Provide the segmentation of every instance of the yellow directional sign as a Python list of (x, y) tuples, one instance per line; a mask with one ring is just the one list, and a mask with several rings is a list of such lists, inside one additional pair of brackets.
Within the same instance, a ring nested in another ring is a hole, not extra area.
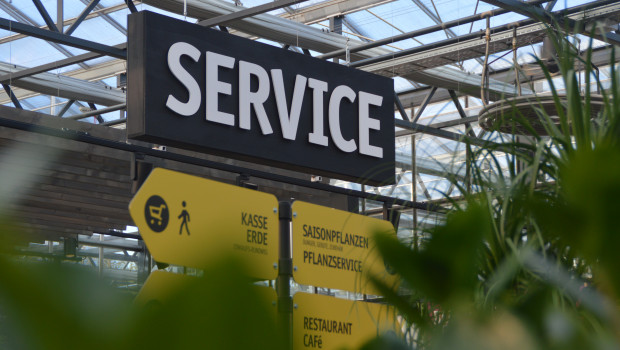
[(389, 283), (396, 283), (396, 278), (389, 273), (389, 269), (385, 264), (374, 247), (371, 239), (374, 234), (394, 234), (394, 229), (391, 223), (387, 221), (303, 202), (297, 201), (292, 206), (293, 216), (292, 223), (293, 277), (297, 283), (369, 294), (380, 294), (373, 287), (366, 278), (368, 274), (384, 279)]
[(378, 335), (390, 332), (400, 334), (398, 323), (393, 308), (386, 305), (342, 299), (321, 295), (302, 293), (295, 293), (293, 301), (294, 305), (293, 314), (293, 350), (312, 349), (320, 349), (325, 350), (345, 348), (357, 349), (366, 342)]
[(251, 276), (260, 279), (276, 279), (279, 243), (278, 201), (273, 195), (160, 168), (156, 168), (151, 173), (129, 205), (130, 214), (155, 260), (162, 262), (198, 268), (204, 268), (225, 255), (233, 255), (241, 259), (246, 264)]

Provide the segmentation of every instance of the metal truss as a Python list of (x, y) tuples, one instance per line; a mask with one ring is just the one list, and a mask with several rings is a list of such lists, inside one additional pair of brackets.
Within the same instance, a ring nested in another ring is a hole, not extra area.
[(0, 18), (0, 28), (2, 29), (16, 32), (48, 41), (53, 43), (62, 44), (85, 50), (90, 51), (117, 58), (126, 59), (126, 50), (121, 49), (111, 46), (106, 45), (60, 33), (17, 22), (3, 18)]
[[(482, 0), (485, 2), (523, 15), (552, 25), (557, 24), (574, 32), (580, 32), (585, 35), (592, 35), (592, 33), (586, 30), (584, 24), (579, 22), (575, 19), (570, 18), (552, 13), (545, 9), (536, 6), (532, 6), (516, 0)], [(616, 45), (620, 45), (620, 36), (612, 32), (607, 32), (609, 33), (594, 34), (594, 37)]]
[[(438, 25), (442, 25), (444, 22), (440, 17), (438, 13), (436, 14), (431, 11), (425, 4), (420, 1), (422, 0), (412, 0), (426, 15)], [(449, 28), (444, 28), (447, 38), (453, 38), (458, 36), (456, 33)], [(478, 62), (478, 63), (482, 65), (483, 61), (479, 58), (478, 57), (474, 59)]]
[[(350, 52), (353, 53), (381, 46), (399, 41), (416, 37), (447, 29), (461, 25), (470, 23), (483, 19), (482, 15), (478, 14), (451, 21), (445, 22), (432, 26), (409, 32), (404, 33), (374, 41), (370, 43), (362, 45), (358, 45), (349, 49)], [(343, 55), (347, 51), (344, 49), (339, 49), (319, 56), (317, 57), (325, 59)], [(496, 16), (510, 12), (509, 10), (501, 9), (497, 9), (486, 13), (490, 16)], [(534, 0), (527, 3), (536, 4), (547, 2), (547, 0)]]
[(286, 14), (285, 14), (280, 17), (306, 24), (312, 24), (326, 20), (332, 17), (340, 16), (388, 3), (395, 0), (328, 0), (317, 4), (301, 8), (297, 10), (292, 10)]
[[(4, 0), (0, 0), (0, 7), (6, 12), (21, 23), (32, 25), (36, 25), (36, 22), (14, 6)], [(56, 42), (48, 42), (52, 47), (64, 55), (68, 57), (74, 56), (67, 50)], [(51, 31), (59, 32), (55, 24), (52, 22), (50, 27), (49, 27)], [(41, 4), (42, 10), (37, 6), (38, 11), (44, 11), (47, 13)], [(82, 64), (81, 67), (86, 69), (88, 66)], [(49, 17), (49, 15), (41, 15), (44, 17)], [(11, 31), (11, 28), (7, 29)]]
[(234, 21), (253, 16), (295, 4), (303, 2), (308, 0), (280, 0), (276, 2), (271, 2), (261, 5), (241, 10), (209, 19), (198, 22), (199, 25), (210, 27), (216, 25), (224, 25)]
[[(97, 17), (105, 14), (105, 15), (126, 9), (128, 7), (124, 4), (120, 4), (122, 5), (117, 5), (103, 8), (100, 10), (95, 9), (90, 13), (86, 16), (85, 20)], [(0, 44), (1, 44), (16, 40), (26, 37), (28, 35), (17, 33), (0, 39)], [(72, 25), (77, 19), (77, 17), (70, 18), (63, 21), (63, 27)], [(7, 0), (0, 0), (0, 7), (3, 2)], [(45, 26), (41, 26), (40, 29), (45, 29)], [(136, 1), (136, 3), (142, 3), (137, 1)]]
[[(124, 35), (127, 35), (127, 29), (111, 17), (106, 13), (105, 14), (104, 10), (107, 9), (99, 4), (97, 4), (94, 8), (91, 13), (95, 13), (96, 15), (100, 17), (117, 30)], [(79, 0), (86, 5), (88, 5), (90, 1), (86, 0)], [(91, 14), (89, 13), (88, 13), (86, 19)]]
[[(49, 95), (70, 99), (95, 103), (108, 106), (120, 104), (126, 102), (126, 97), (124, 92), (103, 87), (100, 83), (81, 80), (67, 76), (54, 74), (45, 72), (31, 76), (23, 77), (17, 80), (12, 80), (12, 85), (26, 90), (35, 91)], [(10, 81), (12, 73), (16, 71), (18, 75), (20, 71), (27, 70), (22, 67), (8, 64), (4, 63), (0, 63), (0, 73), (3, 79), (9, 78)], [(20, 95), (16, 92), (17, 97), (21, 99), (30, 96), (27, 91), (22, 90)]]
[[(480, 37), (480, 33), (471, 33), (425, 45), (366, 59), (350, 64), (355, 67), (366, 67), (371, 70), (379, 70), (389, 66), (391, 71), (399, 72), (424, 69), (428, 67), (444, 65), (458, 59), (468, 59), (480, 56), (485, 43), (484, 39)], [(502, 25), (491, 29), (492, 37), (492, 52), (497, 52), (512, 49), (511, 41), (513, 34), (513, 28), (517, 26), (517, 34), (519, 42), (541, 42), (548, 29), (548, 25), (539, 23), (531, 19)], [(575, 7), (555, 14), (557, 16), (566, 16), (568, 20), (574, 21), (578, 18), (586, 22), (616, 16), (620, 13), (620, 4), (615, 0), (602, 0), (595, 3), (597, 6), (590, 4)], [(435, 61), (440, 57), (444, 62)], [(381, 64), (387, 60), (389, 64)]]

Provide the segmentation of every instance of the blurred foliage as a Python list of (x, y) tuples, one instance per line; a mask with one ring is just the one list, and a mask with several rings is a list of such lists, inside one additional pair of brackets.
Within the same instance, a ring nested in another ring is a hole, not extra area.
[[(376, 277), (373, 282), (405, 318), (407, 347), (424, 349), (620, 349), (620, 253), (620, 224), (616, 204), (620, 198), (620, 98), (620, 78), (611, 58), (611, 84), (606, 90), (591, 62), (591, 51), (580, 55), (570, 40), (559, 31), (548, 31), (556, 47), (560, 76), (552, 76), (543, 62), (538, 61), (550, 86), (559, 121), (556, 125), (543, 107), (535, 110), (548, 135), (538, 135), (530, 123), (516, 107), (503, 120), (535, 133), (482, 148), (468, 146), (474, 160), (468, 169), (472, 177), (471, 187), (453, 179), (464, 197), (458, 200), (449, 199), (453, 207), (444, 224), (429, 230), (430, 240), (421, 245), (416, 242), (402, 242), (393, 237), (377, 236), (376, 243), (385, 260), (397, 272), (406, 288), (396, 291)], [(405, 344), (378, 338), (366, 348), (400, 349)], [(594, 114), (591, 101), (597, 85), (602, 95), (603, 108)], [(586, 67), (582, 77), (587, 88), (583, 91), (579, 84), (578, 67)], [(562, 80), (563, 91), (554, 83), (558, 77)]]
[(160, 303), (151, 303), (141, 308), (133, 303), (134, 296), (109, 286), (79, 265), (26, 263), (1, 256), (0, 264), (0, 349), (196, 349), (200, 348), (223, 349), (285, 349), (282, 336), (276, 326), (274, 306), (249, 287), (250, 281), (243, 278), (244, 270), (235, 260), (225, 260), (204, 271), (204, 276), (191, 285), (178, 291)]

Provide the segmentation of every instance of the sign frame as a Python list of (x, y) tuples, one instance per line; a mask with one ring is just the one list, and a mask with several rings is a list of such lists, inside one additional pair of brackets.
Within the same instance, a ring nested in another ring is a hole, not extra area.
[(327, 176), (376, 186), (395, 184), (394, 109), (394, 88), (392, 79), (311, 57), (146, 11), (128, 16), (128, 138), (176, 147), (318, 175)]

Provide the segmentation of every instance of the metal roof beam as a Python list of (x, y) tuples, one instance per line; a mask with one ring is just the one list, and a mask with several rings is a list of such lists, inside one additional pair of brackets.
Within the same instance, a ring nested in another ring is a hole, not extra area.
[(13, 92), (10, 86), (6, 84), (2, 84), (2, 86), (6, 93), (10, 98), (14, 106), (19, 109), (23, 109), (20, 102)]
[(92, 0), (84, 9), (77, 18), (76, 20), (65, 32), (66, 35), (71, 35), (77, 28), (86, 18), (87, 16), (94, 8), (99, 2), (101, 0)]
[[(459, 100), (456, 94), (453, 90), (448, 90), (448, 91), (462, 121), (463, 120), (467, 120), (467, 116), (461, 105)], [(475, 137), (476, 137), (475, 133), (474, 133), (470, 123), (469, 122), (465, 122), (466, 131), (470, 136)]]
[(277, 0), (279, 1), (270, 2), (260, 5), (230, 13), (213, 18), (200, 21), (197, 24), (208, 27), (216, 25), (227, 25), (232, 22), (245, 18), (250, 17), (267, 12), (303, 2), (308, 0)]
[[(363, 32), (361, 28), (360, 28), (349, 18), (343, 17), (342, 20), (344, 25), (350, 29), (354, 34), (358, 35), (361, 40), (365, 42), (370, 42), (370, 40), (364, 38), (369, 37), (369, 35)], [(409, 83), (415, 88), (419, 88), (420, 84), (409, 79), (405, 79)]]
[[(434, 13), (423, 3), (419, 0), (412, 0), (427, 16), (437, 24), (441, 24), (444, 22)], [(458, 36), (449, 28), (444, 28), (445, 32), (446, 32), (446, 36), (451, 37), (453, 37)]]
[(280, 17), (292, 20), (301, 23), (308, 24), (312, 24), (326, 20), (331, 17), (340, 16), (388, 3), (395, 0), (331, 0), (294, 10), (280, 16)]
[[(97, 15), (104, 20), (113, 27), (124, 35), (127, 35), (127, 29), (124, 27), (119, 23), (108, 15), (107, 13), (103, 12), (97, 12)], [(105, 9), (105, 7), (100, 5), (101, 4), (97, 4), (94, 8), (92, 12), (101, 10)], [(82, 3), (87, 4), (88, 4), (88, 0), (81, 0)]]
[(66, 102), (62, 109), (58, 112), (57, 116), (60, 117), (62, 117), (71, 107), (76, 101), (74, 100), (70, 100)]
[(481, 0), (489, 4), (506, 9), (513, 12), (550, 24), (559, 24), (563, 26), (567, 26), (571, 29), (575, 29), (577, 26), (577, 22), (572, 19), (558, 16), (540, 7), (531, 5), (515, 0)]
[[(413, 89), (399, 93), (399, 97), (404, 106), (409, 107), (418, 106), (424, 103), (425, 98), (432, 87), (428, 86), (420, 89)], [(592, 55), (592, 63), (597, 66), (603, 66), (611, 64), (611, 46), (606, 47), (593, 50)], [(514, 69), (510, 68), (498, 71), (490, 74), (491, 78), (498, 81), (507, 82), (515, 82), (515, 74)], [(530, 80), (537, 81), (545, 78), (543, 71), (539, 69), (534, 70), (530, 68), (532, 72), (527, 74), (520, 73), (519, 76), (521, 83), (528, 83)], [(434, 103), (450, 99), (449, 93), (445, 90), (439, 89), (428, 103)], [(616, 55), (616, 62), (620, 62), (620, 56)]]
[[(56, 96), (74, 100), (96, 103), (96, 104), (108, 106), (120, 104), (126, 102), (125, 93), (121, 91), (112, 89), (104, 88), (100, 83), (85, 81), (61, 75), (46, 73), (40, 73), (30, 77), (26, 77), (12, 82), (13, 86), (32, 91), (36, 91), (44, 94)], [(0, 63), (0, 75), (10, 74), (15, 69), (14, 65), (4, 63)], [(27, 94), (23, 90), (22, 94)], [(18, 69), (23, 68), (18, 66)]]
[[(601, 67), (620, 62), (620, 55), (615, 55), (615, 62), (611, 62), (611, 55), (613, 46), (607, 46), (594, 49), (591, 54), (591, 62), (594, 66)], [(524, 64), (530, 67), (526, 68), (528, 72), (524, 75), (523, 68), (520, 68), (521, 71), (518, 75), (522, 84), (531, 81), (537, 81), (546, 78), (543, 71), (535, 62), (532, 62)], [(507, 82), (510, 81), (515, 81), (515, 70), (512, 68), (508, 69), (504, 69), (491, 75), (494, 79)], [(586, 51), (581, 51), (580, 56), (585, 59)], [(576, 66), (577, 69), (583, 69), (583, 65), (581, 63)]]
[[(494, 142), (488, 141), (471, 136), (463, 135), (431, 127), (432, 126), (418, 124), (409, 120), (403, 107), (397, 95), (396, 97), (395, 95), (396, 105), (402, 119), (395, 119), (395, 125), (401, 128), (421, 132), (442, 138), (450, 140), (469, 143), (473, 145), (481, 146), (485, 147)], [(466, 115), (462, 117), (466, 119)], [(471, 129), (468, 124), (468, 129)]]
[[(466, 178), (466, 171), (461, 167), (448, 165), (438, 161), (425, 158), (416, 158), (415, 163), (417, 172), (430, 175), (447, 178), (455, 178), (462, 181)], [(397, 163), (410, 166), (411, 162), (411, 156), (396, 153), (396, 159)]]
[(506, 149), (504, 145), (491, 141), (456, 133), (436, 128), (430, 126), (407, 122), (399, 119), (395, 119), (396, 126), (404, 129), (413, 130), (413, 131), (431, 135), (445, 139), (455, 141), (466, 143), (476, 146), (483, 147), (487, 147), (494, 146), (498, 150)]
[[(6, 83), (26, 77), (34, 75), (39, 73), (46, 72), (53, 69), (57, 69), (86, 61), (103, 56), (105, 56), (100, 53), (90, 52), (88, 53), (71, 57), (61, 60), (42, 65), (35, 67), (24, 69), (17, 72), (13, 72), (5, 74), (0, 77), (0, 83)], [(126, 48), (126, 44), (115, 45), (115, 47), (122, 49)]]
[[(536, 6), (532, 6), (516, 0), (482, 0), (482, 1), (520, 14), (543, 22), (552, 25), (558, 24), (559, 26), (567, 28), (574, 32), (580, 32), (587, 36), (592, 34), (584, 29), (583, 23), (571, 18), (549, 12), (542, 8)], [(605, 40), (616, 45), (620, 45), (620, 37), (611, 31), (610, 33), (602, 33), (599, 35), (594, 35), (595, 38)]]
[[(104, 87), (104, 84), (93, 82), (106, 78), (116, 76), (121, 73), (126, 72), (126, 60), (114, 60), (106, 61), (92, 66), (88, 69), (77, 69), (73, 71), (65, 72), (62, 76), (84, 81), (94, 87), (98, 85), (104, 95), (111, 89)], [(39, 93), (17, 88), (13, 90), (20, 100), (38, 95)], [(14, 74), (18, 74), (22, 71), (13, 67), (12, 69), (5, 71), (0, 68), (0, 75), (3, 75), (3, 73), (14, 72)], [(9, 101), (7, 96), (0, 91), (0, 104), (6, 103)], [(120, 103), (122, 102), (115, 102), (107, 105), (111, 105)]]
[(557, 2), (557, 0), (553, 0), (548, 3), (547, 4), (545, 8), (546, 11), (552, 11)]
[(74, 37), (64, 34), (43, 29), (33, 26), (14, 21), (3, 18), (0, 18), (0, 28), (16, 32), (34, 37), (56, 43), (70, 46), (89, 51), (97, 52), (112, 57), (124, 59), (126, 58), (126, 50), (119, 49), (114, 47)]
[(616, 45), (620, 45), (620, 35), (616, 34), (618, 33), (611, 32), (609, 32), (604, 34), (604, 37), (607, 42), (612, 43)]
[[(268, 14), (264, 13), (258, 15), (233, 22), (228, 26), (245, 33), (277, 42), (299, 47), (311, 49), (318, 52), (324, 52), (345, 47), (347, 39), (339, 35), (327, 32), (320, 29)], [(187, 0), (187, 15), (199, 19), (206, 19), (243, 10), (243, 8), (221, 0)], [(145, 0), (143, 3), (176, 13), (180, 13), (184, 0)], [(370, 50), (356, 58), (368, 57), (388, 51), (380, 49), (378, 50)], [(362, 43), (356, 40), (350, 40), (351, 46)]]
[(365, 42), (369, 42), (371, 41), (365, 38), (369, 37), (370, 36), (366, 33), (354, 23), (351, 19), (344, 17), (342, 17), (342, 21), (345, 26), (360, 38), (360, 40)]
[[(476, 75), (458, 75), (459, 79), (469, 82), (465, 85), (461, 83), (454, 84), (454, 73), (448, 70), (444, 65), (451, 62), (479, 56), (480, 52), (484, 52), (485, 39), (473, 34), (466, 35), (423, 46), (358, 61), (351, 64), (351, 66), (359, 66), (364, 65), (363, 69), (387, 76), (397, 75), (405, 77), (427, 73), (426, 67), (436, 67), (435, 70), (444, 70), (444, 76), (437, 74), (416, 80), (428, 85), (437, 86), (460, 91), (475, 96), (479, 95), (480, 78)], [(540, 42), (547, 32), (549, 25), (537, 23), (533, 20), (528, 19), (516, 23), (495, 27), (494, 33), (491, 37), (490, 52), (494, 53), (511, 49), (512, 45), (513, 31), (510, 27), (516, 24), (518, 39), (520, 45), (529, 43)], [(620, 14), (620, 4), (615, 0), (606, 0), (595, 3), (605, 5), (597, 6), (591, 4), (575, 7), (559, 13), (570, 13), (570, 17), (593, 21), (603, 18), (617, 18)], [(492, 98), (502, 98), (502, 93), (506, 96), (512, 96), (516, 94), (514, 86), (505, 90), (506, 84), (490, 81)], [(451, 75), (452, 79), (444, 79), (445, 74)], [(478, 86), (478, 91), (472, 88), (476, 85)], [(450, 83), (453, 87), (447, 87)], [(503, 93), (498, 91), (505, 89)]]
[[(397, 127), (427, 134), (453, 141), (464, 142), (469, 138), (467, 135), (460, 134), (431, 127), (430, 126), (413, 123), (398, 119), (395, 119), (395, 123)], [(483, 145), (485, 141), (481, 139), (475, 139), (479, 141), (471, 142), (470, 139), (470, 143), (474, 144)]]
[[(437, 90), (437, 87), (432, 87), (420, 105), (420, 106), (413, 119), (414, 123), (418, 121), (428, 104)], [(400, 97), (399, 100), (400, 102)]]
[(32, 0), (35, 5), (35, 6), (41, 15), (44, 21), (47, 25), (50, 31), (51, 30), (57, 32), (59, 31), (56, 25), (51, 18), (48, 12), (45, 8), (41, 2), (41, 0)]
[[(434, 14), (426, 5), (419, 0), (412, 0), (425, 14), (438, 25), (444, 24), (443, 23), (443, 22), (439, 16)], [(450, 38), (457, 37), (457, 34), (449, 28), (444, 28), (447, 37)], [(475, 59), (479, 64), (484, 65), (483, 61), (479, 58), (475, 58)]]
[[(457, 56), (471, 58), (480, 56), (480, 49), (485, 43), (480, 33), (470, 33), (454, 38), (448, 39), (425, 45), (390, 53), (380, 56), (369, 58), (356, 62), (350, 65), (356, 67), (365, 66), (389, 60), (391, 66), (399, 64), (393, 60), (407, 56), (405, 62), (411, 62), (411, 55), (420, 54), (423, 58), (427, 59), (431, 50), (448, 49), (449, 52), (455, 52), (455, 48), (459, 48)], [(514, 23), (510, 23), (498, 26), (491, 29), (491, 38), (495, 51), (503, 51), (512, 48), (511, 42), (513, 33), (512, 28), (517, 27), (517, 35), (522, 36), (537, 37), (546, 34), (549, 25), (536, 23), (536, 20), (528, 19)], [(605, 0), (596, 3), (604, 4), (606, 5), (594, 7), (590, 4), (576, 7), (557, 13), (565, 17), (565, 22), (576, 21), (570, 17), (579, 18), (585, 21), (590, 21), (614, 15), (620, 14), (620, 4), (615, 0)], [(444, 56), (445, 52), (434, 55), (437, 56)], [(473, 51), (473, 46), (479, 49)]]
[[(87, 15), (86, 20), (105, 14), (113, 13), (127, 8), (126, 4), (122, 4), (103, 8), (104, 9), (93, 11)], [(28, 35), (18, 33), (1, 38), (0, 39), (0, 44), (2, 44), (20, 39), (25, 37)], [(72, 24), (78, 19), (75, 17), (63, 21), (63, 28)], [(2, 1), (0, 1), (0, 7), (5, 7), (5, 3)], [(47, 27), (45, 26), (41, 26), (38, 28), (44, 29)], [(29, 24), (36, 26), (34, 22)], [(136, 3), (141, 3), (140, 1)], [(17, 17), (13, 16), (18, 19)]]
[[(0, 7), (6, 12), (14, 18), (23, 23), (29, 24), (34, 26), (38, 24), (31, 18), (11, 4), (4, 2), (0, 2)], [(54, 42), (48, 43), (55, 49), (64, 55), (72, 58), (73, 54), (59, 44)], [(88, 68), (88, 66), (81, 64), (81, 68)], [(44, 31), (43, 27), (40, 28)]]
[(66, 117), (66, 119), (77, 120), (82, 119), (93, 116), (99, 116), (102, 114), (125, 109), (126, 107), (126, 103), (122, 103), (117, 105), (97, 110), (92, 105), (90, 106), (92, 110), (87, 112)]
[(477, 123), (478, 121), (478, 117), (477, 115), (475, 116), (470, 116), (463, 118), (441, 122), (433, 123), (428, 126), (436, 128), (440, 129), (450, 127), (457, 126), (468, 123)]
[[(365, 44), (352, 47), (348, 50), (352, 53), (389, 44), (418, 36), (420, 36), (439, 31), (444, 29), (474, 22), (483, 19), (485, 15), (494, 16), (504, 14), (510, 12), (510, 11), (503, 9), (497, 9), (481, 14), (477, 14), (442, 23), (432, 26), (409, 32), (404, 33), (378, 40)], [(327, 59), (343, 55), (345, 52), (344, 48), (318, 56), (317, 58)], [(527, 3), (534, 4), (547, 2), (549, 0), (533, 0)]]
[(64, 0), (57, 0), (57, 20), (56, 24), (57, 30), (59, 26), (63, 26), (63, 28), (62, 28), (64, 32), (64, 27), (63, 25), (64, 21)]
[(136, 9), (134, 2), (133, 4), (133, 0), (124, 0), (126, 4), (128, 9), (129, 9), (131, 13), (133, 13), (137, 12), (137, 7)]

